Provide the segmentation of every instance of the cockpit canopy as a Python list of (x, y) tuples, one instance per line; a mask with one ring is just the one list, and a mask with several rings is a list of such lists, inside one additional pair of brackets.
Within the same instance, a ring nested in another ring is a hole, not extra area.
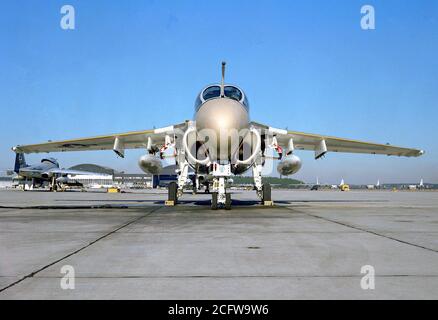
[[(213, 99), (220, 98), (221, 90), (220, 85), (210, 85), (201, 91), (196, 100), (195, 105), (195, 111), (198, 111), (201, 105), (208, 100)], [(224, 85), (224, 93), (225, 97), (238, 101), (243, 104), (246, 109), (249, 110), (249, 105), (248, 100), (242, 90), (235, 86), (229, 85)]]
[(46, 162), (51, 163), (58, 167), (59, 167), (59, 164), (56, 159), (52, 158), (44, 158), (41, 160), (41, 164), (42, 163)]

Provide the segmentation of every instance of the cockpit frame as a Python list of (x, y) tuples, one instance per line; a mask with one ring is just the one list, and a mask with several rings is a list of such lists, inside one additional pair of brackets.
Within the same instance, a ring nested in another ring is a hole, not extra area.
[(217, 96), (211, 97), (213, 98), (204, 99), (204, 94), (206, 90), (213, 87), (217, 87), (220, 88), (220, 84), (211, 84), (206, 86), (199, 93), (195, 102), (195, 112), (197, 112), (203, 104), (207, 101), (214, 99), (219, 99), (223, 98), (232, 99), (237, 101), (241, 103), (248, 112), (249, 110), (249, 103), (245, 93), (241, 88), (235, 85), (230, 84), (226, 84), (225, 83), (224, 88), (231, 87), (235, 88), (240, 91), (241, 95), (240, 101), (233, 98), (225, 96), (226, 97), (221, 97), (220, 94)]
[(41, 161), (41, 163), (47, 162), (51, 163), (56, 166), (59, 167), (59, 164), (57, 160), (53, 158), (43, 158)]

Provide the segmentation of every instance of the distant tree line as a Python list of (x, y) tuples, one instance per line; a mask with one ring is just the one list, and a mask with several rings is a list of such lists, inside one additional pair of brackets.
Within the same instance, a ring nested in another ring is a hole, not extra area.
[[(286, 188), (293, 185), (303, 184), (303, 182), (299, 180), (287, 178), (269, 177), (262, 177), (263, 183), (267, 183), (271, 184), (271, 186), (275, 187), (279, 187)], [(233, 184), (236, 185), (252, 185), (254, 181), (253, 177), (241, 176), (233, 176)]]

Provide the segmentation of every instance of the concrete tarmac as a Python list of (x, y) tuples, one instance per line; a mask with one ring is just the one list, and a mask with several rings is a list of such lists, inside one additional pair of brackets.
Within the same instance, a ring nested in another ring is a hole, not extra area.
[[(163, 207), (166, 192), (154, 190), (116, 194), (93, 192), (66, 192), (62, 193), (9, 191), (2, 190), (0, 194), (0, 299), (413, 299), (438, 299), (438, 192), (341, 191), (293, 191), (273, 190), (274, 207), (263, 207), (258, 204), (255, 192), (233, 190), (233, 210), (209, 210), (210, 196), (185, 194), (177, 207)], [(375, 289), (361, 289), (361, 267), (371, 265), (375, 271)], [(61, 289), (62, 276), (61, 268), (66, 265), (73, 266), (75, 275), (75, 289)]]

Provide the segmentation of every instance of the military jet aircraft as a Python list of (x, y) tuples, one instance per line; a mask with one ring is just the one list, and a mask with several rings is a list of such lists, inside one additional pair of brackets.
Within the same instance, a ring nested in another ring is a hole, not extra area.
[(170, 157), (174, 157), (178, 176), (177, 182), (169, 183), (167, 205), (174, 205), (183, 194), (183, 188), (187, 180), (189, 166), (203, 178), (202, 184), (208, 183), (212, 194), (211, 209), (220, 207), (231, 208), (231, 196), (227, 189), (232, 175), (238, 175), (252, 169), (255, 190), (265, 205), (271, 204), (271, 186), (262, 182), (262, 169), (271, 153), (280, 161), (276, 169), (282, 175), (290, 175), (296, 173), (301, 167), (301, 159), (294, 154), (295, 150), (312, 150), (315, 154), (315, 159), (321, 158), (328, 152), (340, 152), (361, 153), (416, 157), (423, 154), (422, 150), (392, 146), (388, 144), (381, 144), (285, 130), (250, 121), (249, 114), (250, 109), (248, 98), (243, 90), (237, 86), (224, 83), (225, 71), (225, 62), (222, 62), (222, 79), (220, 83), (207, 86), (196, 96), (194, 120), (157, 129), (115, 134), (29, 145), (20, 145), (13, 147), (14, 152), (27, 153), (96, 150), (112, 150), (122, 158), (126, 149), (143, 148), (146, 152), (139, 160), (139, 167), (150, 174), (158, 174), (162, 168), (162, 158), (171, 150)]
[(20, 179), (24, 179), (26, 180), (31, 179), (32, 183), (31, 187), (32, 189), (38, 186), (42, 186), (45, 182), (49, 182), (50, 190), (52, 191), (56, 191), (61, 187), (67, 185), (79, 185), (78, 182), (68, 178), (68, 175), (83, 175), (96, 174), (91, 172), (74, 170), (63, 169), (59, 168), (59, 164), (57, 160), (53, 158), (43, 158), (40, 164), (31, 165), (27, 164), (23, 153), (17, 153), (14, 167), (14, 171)]

